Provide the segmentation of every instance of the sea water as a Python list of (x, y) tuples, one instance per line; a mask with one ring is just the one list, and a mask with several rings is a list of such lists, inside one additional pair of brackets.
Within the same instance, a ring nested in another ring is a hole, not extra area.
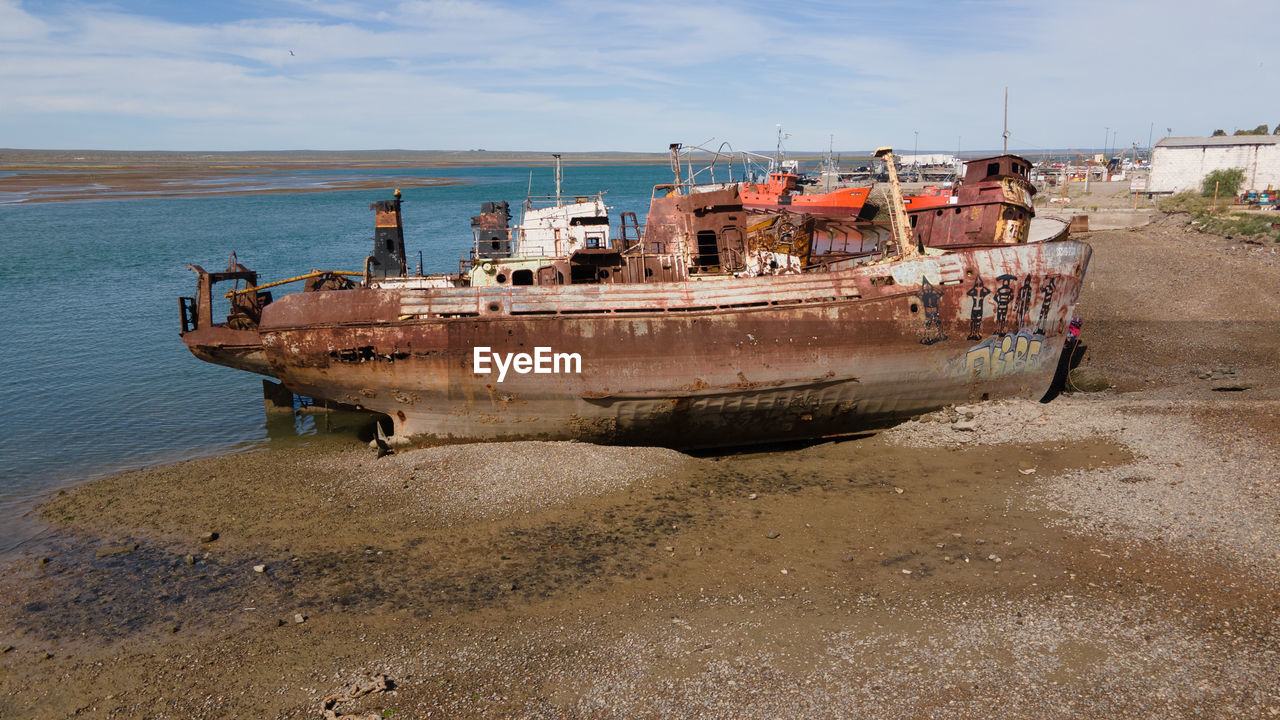
[[(0, 399), (0, 553), (12, 551), (40, 530), (29, 510), (55, 490), (108, 473), (194, 457), (256, 448), (287, 440), (270, 431), (263, 409), (260, 376), (198, 361), (179, 340), (179, 296), (193, 296), (196, 276), (185, 267), (194, 263), (211, 271), (225, 269), (231, 251), (264, 282), (298, 275), (313, 269), (359, 271), (372, 248), (373, 216), (368, 204), (391, 197), (394, 179), (414, 175), (455, 180), (460, 184), (404, 189), (402, 210), (411, 271), (421, 262), (425, 273), (454, 272), (472, 247), (470, 219), (485, 201), (509, 201), (515, 223), (525, 196), (553, 194), (552, 168), (544, 167), (478, 167), (387, 170), (388, 188), (376, 190), (11, 204), (0, 204)], [(565, 168), (565, 195), (605, 191), (615, 229), (623, 211), (635, 212), (643, 224), (653, 184), (670, 181), (669, 171), (663, 166), (572, 166)], [(318, 420), (290, 424), (299, 433), (315, 432)], [(272, 290), (277, 295), (302, 289), (296, 284)]]

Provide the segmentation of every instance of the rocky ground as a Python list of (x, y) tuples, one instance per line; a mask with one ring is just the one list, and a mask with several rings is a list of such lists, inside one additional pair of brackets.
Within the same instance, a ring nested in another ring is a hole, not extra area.
[(115, 717), (714, 717), (985, 718), (992, 717), (1280, 717), (1280, 467), (1279, 266), (1274, 249), (1201, 234), (1175, 216), (1141, 230), (1092, 233), (1094, 256), (1080, 304), (1088, 365), (1115, 387), (1040, 402), (1002, 401), (941, 411), (870, 437), (725, 455), (690, 456), (665, 450), (536, 443), (422, 449), (377, 459), (365, 447), (297, 448), (194, 461), (115, 476), (55, 498), (41, 510), (53, 526), (44, 545), (18, 558), (0, 575), (0, 712), (4, 718)]

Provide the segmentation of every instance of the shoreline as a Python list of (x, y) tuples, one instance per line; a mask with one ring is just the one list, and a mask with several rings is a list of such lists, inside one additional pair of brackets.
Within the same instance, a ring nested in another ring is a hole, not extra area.
[[(352, 152), (144, 153), (91, 151), (24, 151), (0, 149), (0, 205), (112, 199), (166, 198), (349, 191), (389, 187), (411, 188), (458, 185), (458, 179), (410, 175), (346, 178), (328, 171), (401, 170), (493, 167), (507, 165), (548, 166), (555, 162), (545, 153)], [(666, 164), (666, 158), (624, 153), (582, 154), (564, 158), (568, 165), (605, 164), (642, 165)]]
[[(10, 175), (0, 175), (0, 204), (20, 205), (93, 200), (125, 200), (155, 198), (179, 198), (331, 192), (385, 188), (389, 186), (412, 188), (461, 185), (456, 179), (405, 176), (351, 178), (317, 175), (301, 177), (290, 175), (300, 169), (317, 170), (347, 168), (297, 168), (274, 166), (263, 166), (243, 169), (179, 168), (148, 169), (86, 169), (43, 171), (16, 171)], [(272, 187), (251, 187), (265, 182), (276, 185)]]
[[(1280, 511), (1280, 360), (1274, 353), (1280, 258), (1167, 220), (1136, 230), (1089, 233), (1095, 256), (1080, 299), (1088, 364), (1106, 374), (1115, 389), (1039, 403), (1009, 400), (973, 405), (975, 431), (957, 430), (945, 410), (870, 436), (732, 454), (691, 456), (657, 448), (614, 448), (575, 443), (513, 443), (430, 447), (377, 458), (369, 448), (279, 448), (136, 470), (82, 485), (40, 506), (55, 532), (0, 571), (0, 708), (7, 717), (69, 717), (79, 712), (127, 717), (316, 716), (328, 696), (381, 672), (395, 685), (337, 704), (342, 713), (395, 711), (407, 717), (989, 716), (1265, 716), (1280, 709), (1273, 678), (1280, 673), (1280, 540), (1273, 528)], [(1231, 277), (1230, 285), (1184, 281), (1207, 268)]]

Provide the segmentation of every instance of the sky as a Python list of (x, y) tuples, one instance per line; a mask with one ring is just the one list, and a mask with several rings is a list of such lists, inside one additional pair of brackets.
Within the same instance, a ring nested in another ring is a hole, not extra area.
[(769, 1), (433, 0), (116, 1), (0, 0), (0, 147), (40, 149), (169, 150), (486, 150), (663, 152), (669, 143), (729, 142), (735, 149), (772, 150), (781, 124), (790, 151), (863, 150), (890, 144), (900, 152), (1000, 149), (1005, 91), (1008, 86), (1011, 150), (1147, 146), (1148, 140), (1280, 123), (1280, 58), (1273, 52), (1280, 23), (1280, 1), (1109, 0)]

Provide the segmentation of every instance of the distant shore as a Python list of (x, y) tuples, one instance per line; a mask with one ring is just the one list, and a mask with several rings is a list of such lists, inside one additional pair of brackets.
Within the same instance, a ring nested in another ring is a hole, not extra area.
[[(445, 177), (425, 177), (408, 172), (413, 169), (507, 165), (547, 165), (554, 161), (548, 153), (471, 151), (457, 152), (383, 151), (341, 152), (285, 151), (277, 152), (165, 152), (4, 150), (0, 150), (0, 205), (83, 200), (225, 196), (230, 195), (347, 191), (394, 186), (404, 188), (460, 184), (457, 180)], [(665, 164), (666, 155), (631, 153), (565, 153), (562, 159), (571, 164)], [(362, 175), (358, 171), (380, 171), (405, 170), (403, 175), (381, 173)]]
[[(423, 151), (401, 150), (335, 151), (135, 151), (0, 149), (0, 169), (116, 167), (138, 168), (149, 167), (255, 168), (264, 166), (361, 167), (379, 168), (396, 167), (435, 167), (518, 164), (550, 164), (554, 162), (552, 153), (527, 151)], [(560, 153), (563, 163), (665, 164), (669, 159), (667, 153), (599, 152), (595, 153)]]

